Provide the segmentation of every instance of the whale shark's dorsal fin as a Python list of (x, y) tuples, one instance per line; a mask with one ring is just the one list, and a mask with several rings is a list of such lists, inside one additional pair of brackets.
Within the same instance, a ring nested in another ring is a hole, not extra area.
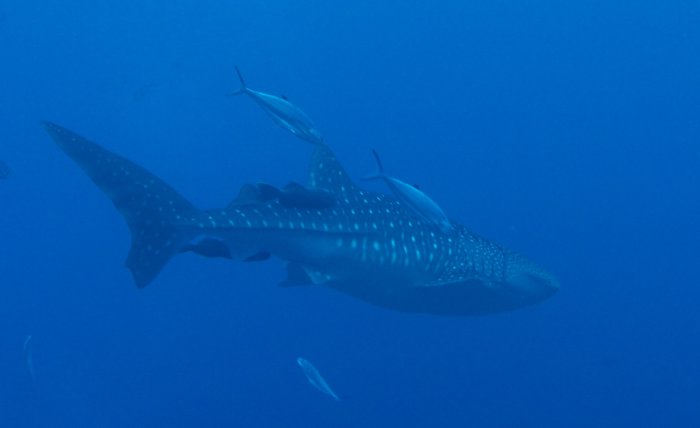
[(348, 202), (356, 199), (360, 196), (362, 192), (353, 182), (345, 170), (336, 158), (333, 152), (326, 145), (318, 145), (311, 156), (308, 187), (312, 189), (326, 190), (334, 194), (340, 199)]

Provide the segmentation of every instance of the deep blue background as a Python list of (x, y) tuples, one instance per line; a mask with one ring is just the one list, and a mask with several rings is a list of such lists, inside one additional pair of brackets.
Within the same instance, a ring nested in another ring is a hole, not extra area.
[[(691, 426), (700, 424), (700, 283), (698, 279), (700, 230), (700, 4), (696, 1), (364, 1), (215, 1), (121, 2), (4, 0), (0, 5), (0, 155), (14, 171), (0, 189), (0, 427), (379, 426)], [(311, 116), (352, 175), (359, 177), (374, 169), (370, 148), (377, 148), (391, 174), (419, 184), (453, 216), (477, 232), (524, 253), (553, 271), (562, 282), (559, 294), (540, 305), (510, 313), (472, 318), (409, 315), (374, 307), (320, 287), (281, 289), (274, 285), (284, 276), (281, 262), (245, 264), (178, 256), (147, 289), (137, 290), (122, 263), (130, 242), (127, 228), (107, 198), (51, 142), (37, 122), (43, 118), (65, 125), (150, 169), (202, 208), (225, 206), (243, 183), (259, 179), (279, 185), (304, 178), (311, 147), (275, 126), (250, 99), (223, 96), (238, 87), (233, 66), (238, 63), (252, 88), (287, 96)], [(298, 355), (313, 361), (344, 400), (337, 404), (310, 387), (294, 361)], [(33, 385), (22, 362), (22, 341), (32, 334), (36, 380)]]

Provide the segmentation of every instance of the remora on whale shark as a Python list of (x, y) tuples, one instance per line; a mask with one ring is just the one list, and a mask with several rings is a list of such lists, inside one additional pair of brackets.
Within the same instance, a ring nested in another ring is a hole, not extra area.
[(323, 284), (373, 304), (408, 312), (464, 315), (490, 313), (518, 308), (542, 301), (558, 291), (558, 282), (553, 276), (521, 255), (474, 234), (457, 223), (448, 234), (432, 223), (419, 219), (399, 201), (387, 195), (366, 191), (356, 186), (327, 145), (316, 145), (311, 158), (308, 186), (311, 192), (327, 192), (335, 197), (336, 204), (323, 204), (316, 207), (270, 199), (242, 204), (233, 203), (224, 209), (202, 210), (195, 207), (165, 182), (138, 165), (60, 126), (45, 121), (44, 126), (57, 145), (78, 164), (99, 188), (109, 196), (128, 224), (133, 239), (126, 263), (138, 287), (144, 287), (152, 281), (170, 259), (193, 240), (211, 238), (223, 241), (234, 259), (263, 259), (255, 255), (272, 254), (288, 262), (289, 284), (300, 284), (300, 272), (308, 283)]

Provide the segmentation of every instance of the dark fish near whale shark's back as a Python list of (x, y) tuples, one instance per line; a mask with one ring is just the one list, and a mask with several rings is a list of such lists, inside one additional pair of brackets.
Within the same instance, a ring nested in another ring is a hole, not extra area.
[(281, 202), (280, 198), (261, 198), (215, 210), (200, 210), (192, 205), (165, 182), (141, 167), (60, 126), (45, 122), (45, 127), (58, 146), (81, 167), (97, 186), (107, 194), (124, 217), (132, 234), (132, 244), (126, 263), (139, 287), (148, 285), (172, 257), (194, 240), (205, 238), (217, 239), (226, 245), (233, 259), (263, 260), (262, 254), (273, 255), (288, 262), (289, 279), (286, 284), (323, 284), (371, 303), (403, 311), (448, 314), (480, 314), (513, 309), (542, 301), (557, 291), (558, 283), (553, 276), (521, 255), (476, 235), (457, 223), (449, 233), (416, 216), (403, 203), (383, 194), (368, 192), (355, 185), (327, 146), (317, 145), (312, 155), (308, 186), (309, 192), (331, 194), (336, 203), (316, 207), (295, 203), (293, 197)]
[(284, 97), (277, 96), (250, 89), (246, 84), (240, 70), (236, 66), (236, 71), (240, 81), (241, 87), (239, 90), (229, 95), (247, 94), (267, 113), (276, 124), (302, 139), (317, 145), (323, 144), (323, 137), (311, 120), (300, 108), (290, 102)]

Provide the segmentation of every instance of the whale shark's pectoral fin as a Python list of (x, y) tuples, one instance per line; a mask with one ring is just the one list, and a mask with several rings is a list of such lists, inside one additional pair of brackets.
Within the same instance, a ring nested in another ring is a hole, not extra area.
[(288, 263), (286, 268), (287, 272), (287, 278), (283, 281), (277, 284), (282, 287), (291, 287), (313, 285), (314, 283), (304, 267), (300, 264), (292, 262)]

